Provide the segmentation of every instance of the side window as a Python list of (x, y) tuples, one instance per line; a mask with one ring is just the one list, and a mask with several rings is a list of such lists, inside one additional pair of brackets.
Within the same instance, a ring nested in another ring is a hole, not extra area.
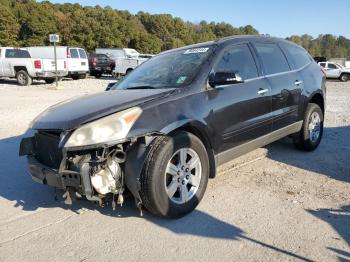
[(214, 68), (215, 72), (233, 72), (237, 73), (241, 76), (243, 80), (247, 80), (253, 78), (258, 77), (258, 73), (256, 65), (253, 57), (249, 48), (246, 44), (241, 45), (237, 45), (225, 50), (221, 57), (219, 61)]
[(79, 58), (79, 57), (77, 49), (70, 49), (71, 58)]
[(87, 58), (87, 56), (84, 50), (82, 49), (78, 49), (80, 57), (81, 58), (85, 58), (83, 59)]
[(27, 50), (17, 49), (6, 49), (5, 56), (7, 58), (30, 58), (30, 55), (28, 51)]
[(326, 67), (326, 63), (320, 63), (320, 66), (324, 68)]
[(290, 70), (289, 65), (284, 55), (278, 45), (269, 43), (255, 43), (254, 45), (261, 59), (264, 66), (265, 72), (268, 75), (278, 73), (285, 72)]
[(298, 69), (302, 67), (303, 67), (311, 62), (311, 60), (308, 54), (305, 50), (297, 46), (290, 44), (282, 44), (283, 47), (286, 52), (285, 53), (289, 61), (294, 65), (294, 69)]
[(331, 69), (337, 69), (337, 66), (335, 64), (329, 63), (328, 64), (328, 68)]

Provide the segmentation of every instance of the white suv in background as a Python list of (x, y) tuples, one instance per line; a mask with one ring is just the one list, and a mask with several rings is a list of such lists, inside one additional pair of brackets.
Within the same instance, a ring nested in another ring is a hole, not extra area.
[(89, 73), (89, 69), (88, 58), (85, 50), (81, 48), (69, 47), (67, 47), (67, 59), (68, 77), (70, 77), (75, 80), (79, 79), (83, 79), (86, 78), (87, 74)]
[[(67, 77), (73, 78), (73, 80), (86, 78), (86, 77), (89, 72), (89, 68), (87, 55), (85, 50), (81, 48), (76, 47), (58, 46), (56, 50), (57, 54), (57, 59), (65, 59), (65, 68), (67, 69), (68, 73)], [(29, 47), (30, 52), (34, 57), (39, 58), (47, 58), (54, 59), (54, 46), (40, 46), (38, 47)]]
[(331, 62), (319, 62), (318, 64), (323, 68), (324, 68), (326, 75), (327, 78), (338, 79), (343, 82), (350, 80), (350, 68), (348, 68), (344, 67), (339, 64)]

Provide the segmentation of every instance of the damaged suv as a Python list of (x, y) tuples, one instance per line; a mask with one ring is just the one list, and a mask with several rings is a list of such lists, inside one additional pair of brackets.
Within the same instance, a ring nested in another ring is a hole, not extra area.
[(71, 100), (52, 106), (42, 113), (33, 121), (29, 130), (34, 135), (21, 140), (20, 155), (27, 155), (29, 171), (35, 181), (62, 189), (67, 203), (77, 195), (104, 205), (111, 202), (113, 207), (123, 203), (125, 191), (131, 192), (140, 211), (144, 208), (154, 214), (166, 217), (179, 217), (193, 211), (203, 197), (209, 178), (215, 178), (217, 166), (257, 148), (287, 136), (292, 138), (297, 148), (308, 151), (314, 150), (322, 139), (325, 104), (325, 76), (319, 67), (304, 49), (290, 42), (280, 39), (257, 36), (237, 36), (163, 52), (141, 65), (121, 81), (113, 86), (108, 91)]

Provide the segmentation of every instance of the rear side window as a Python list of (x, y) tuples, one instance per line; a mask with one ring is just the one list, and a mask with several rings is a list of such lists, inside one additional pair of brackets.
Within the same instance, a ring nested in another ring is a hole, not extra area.
[(337, 69), (337, 66), (334, 64), (328, 63), (328, 68), (331, 69)]
[(326, 63), (320, 63), (320, 66), (324, 68), (326, 67)]
[(285, 51), (287, 57), (290, 62), (294, 65), (294, 69), (298, 69), (302, 67), (303, 67), (311, 62), (311, 59), (304, 49), (301, 48), (297, 46), (289, 44), (283, 44), (282, 46)]
[(87, 56), (84, 50), (82, 49), (78, 49), (80, 57), (81, 58), (87, 58)]
[(267, 75), (279, 73), (288, 71), (290, 70), (289, 65), (282, 51), (279, 47), (278, 45), (269, 43), (255, 43), (254, 45), (262, 61), (265, 71)]
[(7, 58), (31, 58), (29, 52), (27, 50), (17, 49), (6, 49), (5, 56)]
[(237, 45), (225, 50), (215, 68), (215, 72), (233, 72), (237, 73), (241, 76), (243, 80), (254, 78), (258, 76), (257, 68), (254, 59), (248, 46), (244, 44), (245, 45)]
[(79, 57), (77, 49), (70, 49), (71, 58), (79, 58)]

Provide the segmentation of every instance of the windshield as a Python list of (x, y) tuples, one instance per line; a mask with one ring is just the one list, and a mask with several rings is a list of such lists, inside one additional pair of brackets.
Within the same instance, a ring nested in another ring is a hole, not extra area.
[(192, 82), (204, 61), (208, 58), (212, 51), (212, 47), (203, 47), (199, 48), (193, 48), (180, 50), (158, 55), (152, 58), (138, 67), (120, 82), (110, 89), (126, 89), (149, 88), (174, 88), (186, 85)]

